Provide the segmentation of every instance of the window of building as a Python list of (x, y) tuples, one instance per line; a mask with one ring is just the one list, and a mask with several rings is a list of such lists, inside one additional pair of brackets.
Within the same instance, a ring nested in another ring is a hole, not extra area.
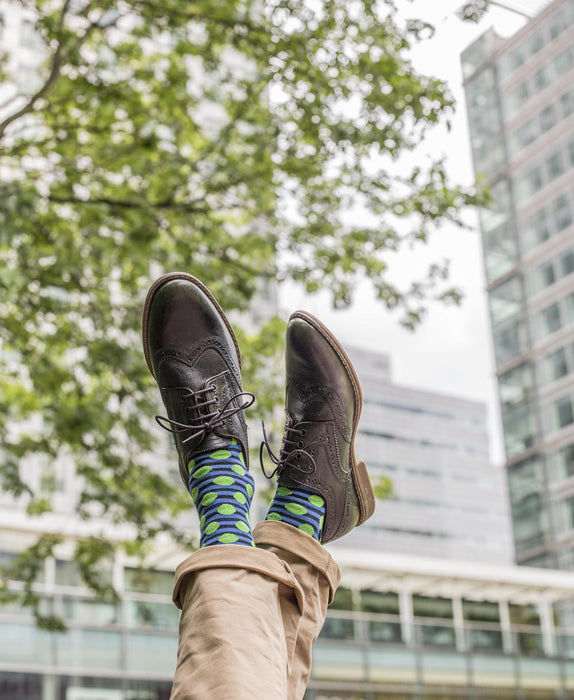
[(512, 518), (516, 552), (519, 553), (544, 545), (546, 539), (547, 527), (547, 518), (542, 506), (542, 502), (540, 493), (532, 493), (522, 500), (511, 504)]
[(434, 598), (418, 595), (412, 595), (413, 613), (415, 617), (453, 619), (452, 603), (452, 599), (438, 598)]
[(62, 602), (62, 609), (63, 617), (67, 620), (71, 620), (90, 625), (111, 625), (120, 623), (120, 617), (119, 606), (115, 603), (110, 603), (102, 602), (92, 599), (71, 597), (65, 596)]
[(547, 66), (542, 66), (537, 72), (534, 76), (534, 83), (536, 90), (541, 90), (548, 86), (551, 82), (550, 73)]
[(547, 168), (549, 179), (550, 181), (560, 176), (564, 173), (564, 164), (561, 152), (557, 152), (550, 156), (547, 160)]
[(541, 111), (539, 117), (540, 130), (543, 133), (553, 128), (557, 121), (555, 108), (553, 104), (551, 104)]
[(559, 232), (568, 227), (572, 223), (572, 219), (568, 195), (564, 194), (554, 200), (552, 207), (553, 207), (553, 218), (556, 231)]
[(492, 324), (496, 326), (501, 323), (520, 314), (522, 310), (522, 304), (523, 298), (520, 281), (518, 277), (515, 277), (494, 288), (491, 292), (489, 296)]
[(384, 614), (399, 615), (399, 601), (398, 594), (391, 592), (381, 592), (369, 590), (362, 590), (360, 594), (361, 608), (362, 612)]
[(553, 484), (574, 477), (574, 443), (561, 449), (551, 455), (549, 459), (551, 467), (550, 472)]
[(570, 90), (562, 95), (560, 98), (560, 102), (562, 118), (566, 118), (574, 112), (574, 90)]
[(561, 269), (561, 273), (564, 277), (574, 272), (574, 250), (569, 250), (562, 255), (560, 259)]
[(534, 55), (542, 49), (544, 45), (544, 36), (542, 30), (538, 30), (528, 39), (527, 44), (527, 50), (530, 55)]
[(557, 504), (557, 508), (555, 509), (558, 515), (557, 520), (558, 531), (562, 534), (574, 530), (574, 496), (570, 496)]
[(526, 332), (523, 320), (510, 320), (510, 321), (493, 330), (496, 361), (498, 367), (520, 355), (525, 350), (526, 344)]
[(124, 590), (129, 591), (144, 593), (171, 595), (173, 588), (173, 573), (148, 569), (124, 568)]
[(553, 261), (547, 261), (534, 270), (531, 277), (531, 285), (532, 293), (535, 294), (547, 288), (556, 282), (556, 276)]
[(551, 39), (556, 39), (568, 24), (567, 19), (563, 10), (561, 10), (554, 15), (553, 15), (549, 21), (549, 26)]
[(542, 326), (541, 331), (542, 329), (541, 337), (543, 337), (559, 330), (562, 324), (561, 321), (560, 307), (558, 302), (555, 302), (540, 313), (540, 317)]
[(559, 76), (568, 71), (572, 66), (572, 55), (571, 51), (567, 50), (557, 55), (554, 60), (554, 64), (555, 70), (558, 76)]
[(559, 429), (574, 423), (574, 409), (571, 396), (566, 396), (554, 402), (554, 407), (556, 419), (556, 427)]
[(496, 603), (481, 601), (476, 601), (462, 600), (463, 614), (464, 621), (477, 622), (500, 623), (500, 612), (499, 605)]
[(526, 250), (529, 250), (543, 243), (551, 236), (546, 211), (544, 208), (536, 212), (527, 219), (524, 224), (524, 237)]
[(553, 382), (569, 374), (569, 363), (566, 348), (562, 347), (548, 355), (542, 360), (543, 369), (542, 374), (543, 383), (546, 384)]
[(519, 127), (515, 133), (515, 153), (526, 147), (536, 139), (538, 135), (538, 130), (536, 122), (534, 118), (532, 118), (520, 127)]
[(352, 590), (347, 588), (339, 587), (336, 592), (334, 598), (333, 602), (330, 607), (336, 610), (353, 610), (354, 608), (353, 594)]
[(522, 201), (533, 195), (542, 188), (543, 184), (542, 172), (539, 166), (535, 166), (523, 175), (519, 177), (517, 184), (517, 195), (519, 200)]
[(508, 476), (509, 494), (511, 502), (517, 504), (528, 499), (531, 495), (538, 496), (544, 485), (544, 475), (543, 464), (539, 457), (531, 457), (517, 464), (510, 466), (508, 470)]

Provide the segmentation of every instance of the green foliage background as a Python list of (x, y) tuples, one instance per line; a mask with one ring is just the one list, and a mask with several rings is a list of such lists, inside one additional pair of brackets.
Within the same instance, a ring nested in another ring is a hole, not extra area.
[[(227, 311), (246, 311), (268, 281), (297, 280), (310, 292), (328, 289), (336, 306), (349, 305), (356, 280), (369, 278), (382, 305), (398, 309), (407, 328), (417, 324), (428, 299), (459, 301), (442, 265), (432, 265), (426, 277), (401, 290), (387, 280), (387, 253), (426, 239), (445, 221), (461, 225), (461, 211), (485, 197), (483, 193), (450, 185), (441, 162), (398, 176), (395, 165), (401, 154), (415, 148), (435, 123), (450, 118), (454, 99), (442, 81), (416, 73), (408, 59), (409, 46), (430, 28), (419, 20), (400, 27), (391, 0), (199, 0), (192, 4), (171, 0), (21, 0), (17, 3), (34, 19), (44, 60), (38, 82), (0, 106), (0, 324), (2, 341), (0, 391), (1, 474), (3, 489), (26, 500), (29, 514), (40, 518), (51, 510), (58, 460), (71, 459), (84, 488), (76, 512), (88, 521), (95, 514), (136, 527), (137, 537), (125, 547), (137, 554), (162, 530), (183, 541), (171, 523), (188, 502), (184, 491), (147, 466), (142, 456), (154, 448), (158, 431), (150, 425), (158, 400), (140, 349), (140, 313), (146, 289), (158, 273), (181, 268), (203, 279)], [(258, 394), (258, 412), (268, 414), (282, 392), (272, 369), (281, 347), (283, 323), (273, 318), (255, 332), (239, 331), (244, 355), (244, 385)], [(111, 543), (97, 543), (95, 537), (77, 539), (76, 557), (87, 583), (102, 596), (107, 593), (97, 576), (97, 566), (114, 552)], [(25, 580), (31, 607), (34, 563), (52, 555), (60, 537), (52, 532), (16, 561), (9, 573)], [(4, 81), (16, 81), (7, 55), (1, 63)], [(372, 225), (356, 224), (348, 213), (359, 207)]]

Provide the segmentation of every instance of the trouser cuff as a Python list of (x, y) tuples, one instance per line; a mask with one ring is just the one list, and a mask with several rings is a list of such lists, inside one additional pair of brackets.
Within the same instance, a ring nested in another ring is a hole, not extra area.
[(254, 540), (257, 546), (264, 545), (271, 545), (290, 552), (311, 564), (326, 578), (329, 586), (329, 605), (333, 601), (334, 595), (340, 582), (341, 576), (340, 569), (329, 552), (316, 540), (307, 534), (290, 525), (277, 521), (262, 521), (256, 525), (253, 531)]
[[(303, 609), (304, 601), (302, 588), (291, 571), (290, 567), (271, 552), (253, 547), (232, 545), (214, 545), (198, 550), (185, 559), (176, 569), (173, 599), (176, 606), (181, 610), (185, 591), (182, 587), (185, 578), (190, 574), (208, 568), (235, 568), (248, 570), (262, 574), (273, 579), (293, 589), (301, 612)], [(297, 535), (298, 531), (291, 528)], [(304, 536), (313, 541), (309, 536)]]

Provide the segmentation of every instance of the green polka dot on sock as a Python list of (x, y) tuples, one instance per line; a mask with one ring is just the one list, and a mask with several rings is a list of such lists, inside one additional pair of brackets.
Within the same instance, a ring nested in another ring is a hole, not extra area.
[(277, 494), (280, 496), (285, 496), (292, 495), (292, 491), (289, 489), (285, 487), (278, 487), (277, 490)]
[(193, 488), (191, 492), (191, 496), (194, 502), (196, 501), (198, 493), (198, 488), (196, 487), (194, 488)]
[(246, 503), (246, 498), (244, 494), (240, 492), (237, 492), (233, 494), (233, 498), (239, 503), (243, 505)]
[(208, 465), (205, 466), (200, 468), (196, 472), (192, 474), (192, 478), (195, 479), (200, 479), (207, 475), (208, 473), (212, 471), (212, 467)]
[(229, 486), (235, 483), (235, 481), (232, 477), (226, 476), (220, 476), (213, 479), (213, 483), (220, 486)]
[(222, 504), (217, 510), (218, 513), (222, 515), (230, 515), (236, 512), (236, 508), (232, 505), (228, 504)]
[(238, 541), (239, 537), (231, 533), (224, 533), (218, 538), (218, 542), (222, 543), (223, 544), (232, 544)]
[(268, 520), (281, 521), (282, 519), (281, 515), (277, 513), (269, 513), (266, 519)]
[(319, 528), (321, 529), (323, 528), (324, 520), (324, 516), (321, 516), (320, 520), (319, 521)]
[(238, 444), (236, 439), (232, 439), (231, 445), (234, 446)]
[(285, 507), (290, 513), (298, 515), (304, 515), (307, 513), (307, 509), (302, 506), (302, 505), (294, 503), (290, 503), (285, 506)]
[(321, 507), (325, 505), (325, 501), (324, 500), (321, 496), (317, 495), (314, 495), (309, 497), (309, 502), (313, 505), (317, 507)]
[(202, 515), (200, 519), (200, 529), (203, 529), (205, 523), (206, 517), (205, 515)]
[(245, 474), (245, 469), (238, 465), (232, 465), (231, 468), (232, 471), (240, 476), (244, 476)]
[(217, 493), (215, 492), (210, 492), (206, 494), (205, 494), (203, 498), (202, 497), (201, 505), (203, 506), (207, 506), (214, 502), (217, 497)]
[(253, 487), (251, 484), (247, 484), (246, 489), (249, 498), (251, 498), (253, 495)]
[(195, 465), (195, 461), (194, 459), (190, 459), (187, 466), (188, 466), (188, 470), (190, 473), (193, 469)]
[(239, 457), (240, 462), (243, 464), (245, 464), (245, 460), (243, 454), (240, 454)]
[(309, 524), (305, 523), (298, 525), (298, 529), (302, 531), (311, 536), (313, 536), (314, 532), (314, 528)]
[(212, 534), (219, 529), (220, 525), (221, 524), (215, 521), (208, 524), (205, 530), (206, 535), (210, 535)]
[(209, 455), (211, 459), (222, 460), (228, 459), (231, 457), (231, 453), (227, 450), (217, 450)]
[(243, 532), (249, 532), (250, 528), (249, 527), (245, 522), (241, 521), (237, 521), (235, 524), (236, 528)]

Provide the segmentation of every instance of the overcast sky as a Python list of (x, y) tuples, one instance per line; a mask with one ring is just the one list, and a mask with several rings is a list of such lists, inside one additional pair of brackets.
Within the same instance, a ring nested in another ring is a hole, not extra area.
[[(451, 281), (464, 290), (465, 298), (460, 308), (433, 305), (420, 329), (413, 334), (400, 328), (396, 315), (389, 313), (375, 300), (367, 285), (359, 289), (352, 308), (346, 311), (332, 311), (326, 296), (308, 297), (289, 288), (281, 297), (281, 308), (289, 313), (297, 308), (304, 308), (320, 317), (346, 346), (359, 346), (381, 351), (391, 356), (392, 375), (395, 382), (485, 402), (488, 406), (492, 462), (500, 466), (504, 459), (497, 401), (494, 362), (478, 224), (475, 213), (467, 217), (474, 230), (467, 232), (445, 226), (425, 249), (417, 249), (417, 261), (451, 259)], [(463, 0), (442, 0), (436, 3), (425, 0), (399, 1), (405, 17), (426, 19), (437, 28), (434, 37), (416, 46), (411, 55), (415, 68), (421, 72), (446, 80), (458, 101), (451, 132), (441, 128), (431, 131), (423, 148), (435, 156), (444, 156), (452, 183), (469, 185), (474, 181), (460, 65), (460, 52), (492, 25), (501, 36), (509, 36), (523, 26), (524, 21), (518, 14), (492, 7), (479, 25), (461, 22), (454, 13)], [(396, 263), (407, 271), (410, 261), (403, 255)]]

